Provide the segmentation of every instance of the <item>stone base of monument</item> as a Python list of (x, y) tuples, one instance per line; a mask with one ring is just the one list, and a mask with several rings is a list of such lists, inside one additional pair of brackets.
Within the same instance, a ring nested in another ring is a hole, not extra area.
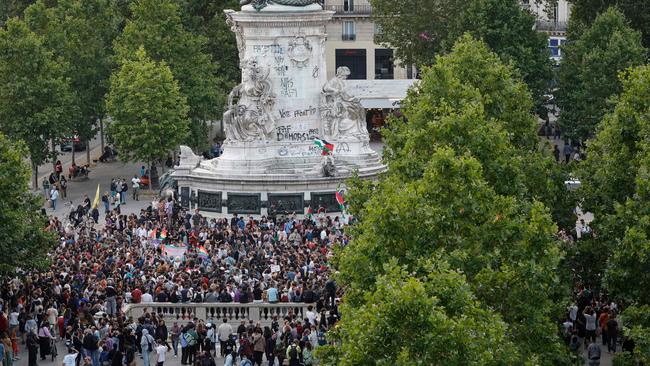
[[(335, 12), (322, 10), (318, 0), (244, 0), (241, 11), (225, 10), (227, 20), (236, 36), (243, 81), (228, 94), (228, 107), (222, 119), (226, 138), (221, 157), (203, 161), (187, 147), (181, 147), (181, 159), (172, 176), (178, 183), (181, 205), (216, 215), (254, 215), (305, 214), (309, 206), (316, 210), (321, 206), (331, 213), (340, 210), (334, 194), (344, 181), (354, 174), (366, 179), (373, 179), (386, 169), (377, 153), (370, 148), (365, 118), (365, 111), (357, 98), (346, 91), (344, 79), (351, 73), (347, 67), (338, 68), (336, 77), (327, 80), (325, 55), (326, 25)], [(320, 147), (314, 144), (315, 138), (335, 145), (331, 155), (322, 156)]]
[[(197, 209), (209, 215), (220, 216), (236, 214), (255, 215), (306, 214), (309, 206), (315, 211), (322, 206), (329, 213), (341, 212), (335, 197), (335, 192), (345, 186), (345, 180), (356, 174), (361, 178), (373, 179), (386, 169), (377, 153), (370, 149), (364, 153), (353, 153), (349, 145), (356, 147), (354, 143), (344, 143), (337, 144), (332, 158), (335, 169), (334, 176), (325, 176), (323, 169), (327, 157), (320, 156), (319, 151), (305, 156), (299, 154), (300, 149), (294, 148), (285, 155), (285, 145), (274, 143), (267, 144), (266, 152), (257, 149), (230, 149), (226, 144), (223, 156), (209, 160), (201, 160), (197, 158), (188, 164), (175, 166), (174, 179), (178, 182), (181, 205), (192, 210)], [(281, 156), (268, 158), (268, 150), (280, 151)], [(305, 145), (304, 149), (313, 150), (310, 146)], [(190, 153), (185, 149), (185, 157)], [(336, 154), (336, 147), (341, 151)]]

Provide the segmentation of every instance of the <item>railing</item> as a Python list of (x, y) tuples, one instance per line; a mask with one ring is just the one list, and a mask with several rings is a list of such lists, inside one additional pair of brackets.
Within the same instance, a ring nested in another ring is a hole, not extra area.
[(330, 10), (335, 11), (335, 16), (343, 16), (350, 15), (348, 16), (363, 15), (370, 15), (372, 11), (371, 5), (355, 5), (351, 6), (341, 5), (326, 5), (324, 10)]
[(122, 309), (125, 315), (136, 319), (148, 312), (160, 314), (166, 322), (174, 322), (185, 323), (195, 318), (220, 324), (226, 318), (231, 325), (237, 325), (243, 320), (247, 322), (251, 319), (255, 322), (260, 322), (263, 327), (272, 324), (275, 315), (279, 320), (292, 313), (299, 319), (304, 319), (309, 304), (301, 303), (277, 303), (273, 304), (265, 303), (165, 303), (140, 303), (138, 304), (127, 304)]
[(345, 41), (354, 41), (356, 38), (356, 34), (349, 34), (343, 33), (342, 36), (342, 40)]
[(536, 29), (539, 31), (566, 31), (567, 27), (567, 22), (565, 21), (557, 21), (541, 20), (537, 20), (536, 23)]

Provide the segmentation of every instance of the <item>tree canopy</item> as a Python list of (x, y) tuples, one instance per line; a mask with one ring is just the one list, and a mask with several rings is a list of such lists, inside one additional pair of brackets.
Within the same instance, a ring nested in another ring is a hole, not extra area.
[(84, 141), (88, 141), (95, 136), (95, 121), (105, 115), (105, 96), (107, 92), (112, 65), (112, 42), (119, 30), (121, 18), (113, 0), (58, 0), (56, 6), (49, 8), (43, 0), (39, 0), (25, 11), (25, 21), (29, 24), (31, 29), (41, 35), (45, 41), (45, 45), (56, 55), (66, 61), (66, 77), (70, 79), (79, 115), (71, 120), (71, 129)]
[(621, 73), (622, 94), (615, 99), (615, 108), (603, 118), (597, 134), (588, 146), (588, 157), (579, 171), (582, 186), (579, 193), (585, 207), (596, 212), (593, 224), (594, 234), (592, 249), (608, 254), (599, 262), (588, 264), (601, 270), (605, 289), (623, 304), (632, 306), (624, 311), (625, 324), (637, 345), (638, 353), (633, 357), (646, 363), (650, 358), (647, 337), (650, 333), (650, 323), (647, 316), (639, 316), (639, 310), (650, 305), (650, 276), (647, 270), (647, 264), (650, 260), (650, 173), (648, 169), (650, 162), (650, 65), (645, 65)]
[(29, 168), (24, 160), (27, 150), (22, 142), (13, 143), (4, 134), (0, 133), (0, 194), (2, 198), (0, 202), (0, 229), (3, 233), (3, 239), (0, 243), (0, 250), (3, 254), (0, 258), (0, 273), (15, 273), (17, 269), (27, 270), (47, 268), (48, 261), (46, 256), (48, 252), (56, 243), (56, 237), (44, 231), (47, 224), (47, 217), (38, 212), (42, 205), (42, 198), (31, 193), (28, 189), (30, 177)]
[(224, 96), (217, 87), (220, 81), (216, 74), (216, 68), (209, 54), (205, 52), (207, 41), (205, 37), (191, 33), (183, 26), (180, 6), (172, 0), (137, 0), (130, 4), (131, 15), (121, 35), (116, 39), (114, 46), (117, 59), (120, 64), (132, 59), (140, 46), (144, 48), (151, 59), (166, 62), (180, 86), (181, 93), (186, 97), (189, 108), (189, 116), (192, 121), (188, 144), (195, 147), (203, 146), (206, 142), (206, 121), (221, 117)]
[[(70, 131), (69, 126), (70, 115), (75, 115), (76, 111), (69, 80), (65, 76), (66, 65), (62, 59), (56, 57), (44, 46), (43, 41), (38, 35), (30, 31), (23, 21), (13, 18), (6, 23), (6, 27), (0, 29), (0, 130), (14, 141), (23, 140), (28, 148), (33, 168), (54, 157), (48, 146), (49, 141), (58, 141)], [(38, 183), (34, 178), (34, 187)]]
[(610, 8), (598, 16), (590, 27), (581, 32), (569, 31), (567, 44), (563, 49), (563, 57), (559, 75), (559, 90), (557, 94), (557, 103), (561, 110), (559, 122), (566, 136), (583, 142), (594, 135), (596, 126), (610, 107), (606, 100), (621, 92), (621, 85), (618, 79), (618, 73), (629, 67), (645, 63), (647, 50), (642, 46), (640, 33), (631, 28), (622, 13), (614, 8)]
[(150, 163), (160, 162), (186, 138), (189, 130), (188, 108), (185, 96), (181, 94), (179, 86), (165, 62), (155, 62), (148, 58), (144, 48), (140, 48), (135, 54), (133, 59), (123, 62), (118, 72), (111, 77), (111, 86), (107, 101), (107, 109), (113, 120), (108, 129), (109, 134), (113, 137), (121, 158), (127, 161), (142, 161)]
[(641, 33), (644, 46), (650, 49), (650, 3), (646, 1), (630, 0), (569, 0), (572, 6), (571, 11), (571, 22), (576, 24), (579, 28), (585, 28), (595, 20), (599, 14), (605, 11), (612, 6), (616, 6), (625, 16), (630, 22), (630, 26)]
[(412, 1), (371, 0), (374, 21), (380, 26), (382, 31), (376, 37), (379, 42), (389, 45), (399, 45), (395, 50), (397, 58), (402, 62), (419, 66), (433, 64), (436, 55), (450, 51), (456, 40), (466, 32), (478, 39), (483, 39), (494, 52), (504, 61), (513, 63), (532, 92), (536, 102), (541, 100), (551, 78), (551, 64), (546, 35), (534, 30), (535, 19), (533, 15), (525, 11), (517, 0), (473, 0), (469, 1), (439, 0), (423, 2)]
[[(356, 320), (348, 320), (348, 313), (357, 314), (359, 309), (370, 309), (376, 292), (383, 281), (403, 281), (384, 266), (391, 261), (427, 286), (425, 278), (430, 274), (429, 259), (438, 257), (464, 276), (478, 308), (489, 311), (507, 326), (505, 347), (512, 343), (514, 361), (505, 364), (524, 364), (528, 362), (558, 365), (566, 361), (552, 321), (556, 305), (564, 291), (557, 274), (562, 252), (555, 236), (557, 228), (544, 204), (537, 200), (543, 194), (533, 194), (561, 184), (545, 174), (542, 183), (529, 181), (527, 170), (534, 166), (545, 167), (549, 152), (538, 151), (534, 120), (530, 110), (532, 102), (524, 84), (516, 78), (512, 67), (504, 64), (480, 41), (466, 35), (457, 42), (450, 54), (437, 57), (434, 65), (425, 70), (416, 90), (410, 92), (403, 108), (405, 119), (390, 121), (385, 159), (390, 169), (379, 182), (354, 185), (350, 193), (353, 213), (360, 221), (351, 229), (352, 241), (337, 257), (339, 279), (346, 289), (345, 310), (341, 324), (341, 359), (373, 358), (361, 344), (380, 336), (376, 332), (365, 338), (351, 336), (359, 332)], [(498, 350), (494, 359), (468, 358), (469, 362), (498, 363), (501, 356)], [(393, 352), (408, 348), (410, 340), (403, 336), (393, 348)], [(450, 300), (451, 294), (428, 293), (443, 303)], [(482, 332), (478, 325), (467, 325), (466, 332)], [(435, 346), (425, 358), (435, 360)], [(491, 333), (485, 342), (500, 338)], [(404, 318), (394, 317), (395, 322), (403, 322)], [(380, 303), (378, 309), (391, 308)], [(421, 284), (404, 283), (410, 287)], [(399, 329), (401, 325), (389, 323)]]

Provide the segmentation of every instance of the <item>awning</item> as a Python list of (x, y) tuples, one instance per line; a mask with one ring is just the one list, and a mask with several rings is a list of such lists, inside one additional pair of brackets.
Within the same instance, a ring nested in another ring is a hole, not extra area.
[(375, 108), (388, 109), (392, 109), (399, 108), (401, 103), (401, 99), (390, 99), (384, 98), (378, 99), (371, 98), (367, 99), (360, 99), (361, 104), (364, 108), (369, 109)]

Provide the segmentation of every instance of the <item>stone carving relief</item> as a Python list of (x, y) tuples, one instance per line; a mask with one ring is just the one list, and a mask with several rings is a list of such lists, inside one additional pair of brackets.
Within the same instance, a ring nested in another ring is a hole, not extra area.
[(231, 91), (228, 97), (228, 109), (223, 116), (227, 142), (245, 142), (259, 140), (272, 140), (275, 129), (275, 120), (272, 114), (276, 96), (272, 93), (272, 85), (269, 76), (270, 69), (262, 66), (254, 59), (248, 59), (243, 62), (242, 69), (242, 82)]
[(365, 110), (361, 105), (359, 99), (349, 94), (346, 90), (345, 81), (350, 74), (349, 68), (342, 66), (337, 69), (336, 76), (327, 82), (322, 89), (322, 95), (323, 103), (321, 106), (321, 112), (324, 119), (323, 132), (326, 137), (332, 139), (343, 139), (351, 137), (360, 141), (365, 141), (369, 139), (365, 118)]
[(303, 36), (297, 36), (289, 41), (289, 45), (287, 53), (290, 59), (296, 67), (301, 68), (306, 67), (311, 57), (312, 47), (307, 39)]
[(194, 153), (190, 147), (184, 145), (180, 145), (180, 159), (178, 169), (191, 169), (196, 168), (202, 159)]
[(261, 198), (260, 194), (242, 194), (228, 193), (227, 206), (229, 213), (248, 214), (259, 214), (261, 209)]
[(266, 7), (267, 5), (272, 4), (301, 7), (313, 4), (317, 4), (322, 5), (323, 0), (240, 0), (240, 5), (244, 5), (251, 4), (255, 10), (259, 11)]
[(236, 38), (236, 42), (238, 50), (239, 60), (243, 60), (245, 56), (245, 46), (246, 48), (245, 39), (243, 36), (243, 31), (240, 25), (239, 26), (232, 16), (233, 10), (225, 10), (226, 18), (226, 24), (230, 26), (230, 30), (235, 34)]

